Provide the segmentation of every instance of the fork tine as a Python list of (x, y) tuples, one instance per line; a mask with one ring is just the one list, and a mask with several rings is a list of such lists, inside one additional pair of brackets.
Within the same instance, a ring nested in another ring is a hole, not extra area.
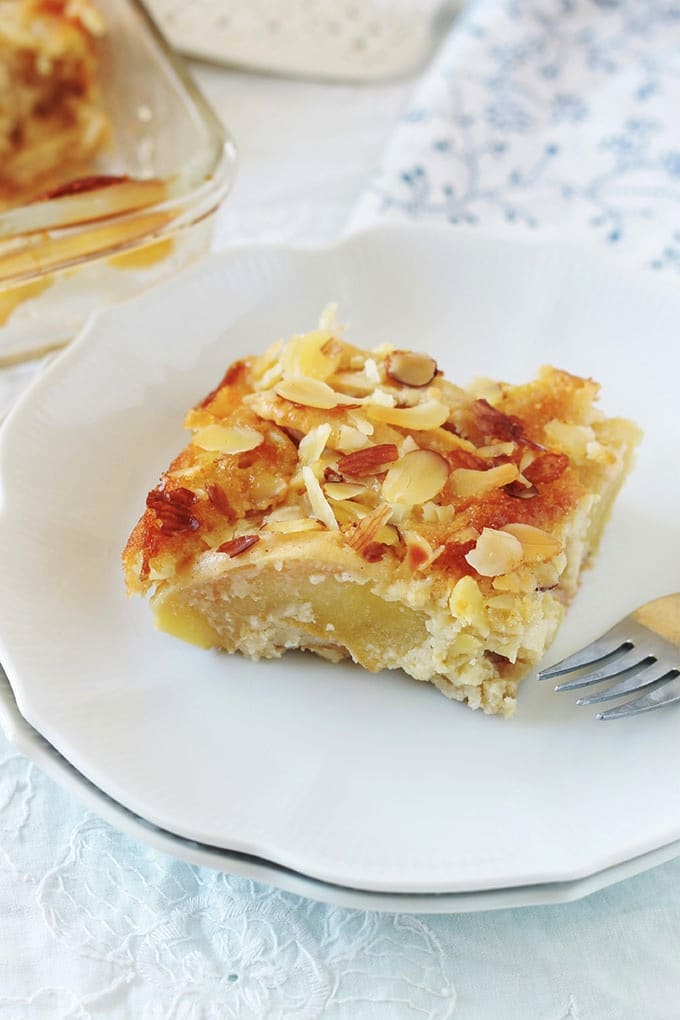
[(620, 622), (603, 635), (585, 647), (545, 669), (538, 672), (537, 677), (540, 680), (550, 679), (574, 670), (595, 664), (604, 658), (624, 648), (628, 648), (632, 643), (623, 626)]
[(575, 690), (581, 688), (604, 681), (619, 678), (624, 673), (627, 677), (630, 671), (639, 669), (646, 664), (650, 656), (645, 649), (631, 647), (614, 660), (599, 668), (558, 684), (554, 688), (556, 692)]
[(660, 708), (672, 703), (680, 701), (680, 675), (675, 671), (661, 679), (666, 681), (661, 683), (651, 691), (641, 696), (597, 714), (596, 719), (607, 720), (627, 717)]
[(640, 665), (625, 673), (622, 679), (603, 690), (577, 699), (576, 705), (586, 705), (609, 700), (625, 694), (632, 693), (649, 685), (665, 674), (661, 671), (662, 667), (656, 659), (643, 660)]

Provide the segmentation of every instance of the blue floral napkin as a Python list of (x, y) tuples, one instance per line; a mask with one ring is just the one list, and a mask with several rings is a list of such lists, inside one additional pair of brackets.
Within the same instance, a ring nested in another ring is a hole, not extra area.
[(581, 240), (655, 272), (680, 269), (680, 4), (668, 0), (478, 0), (470, 3), (417, 90), (386, 152), (379, 174), (357, 207), (350, 227), (384, 219), (443, 222), (517, 236), (541, 232), (557, 239)]

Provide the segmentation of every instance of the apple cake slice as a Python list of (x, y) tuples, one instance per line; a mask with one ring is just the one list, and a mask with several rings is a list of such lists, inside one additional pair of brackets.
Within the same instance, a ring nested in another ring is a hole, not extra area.
[(607, 418), (594, 407), (599, 385), (549, 366), (525, 386), (482, 380), (464, 389), (446, 380), (431, 357), (385, 345), (366, 352), (345, 341), (328, 310), (318, 330), (273, 345), (264, 354), (235, 362), (218, 385), (185, 419), (192, 438), (147, 497), (145, 510), (122, 553), (128, 592), (152, 593), (155, 622), (159, 629), (206, 648), (215, 647), (257, 659), (279, 657), (288, 649), (306, 649), (334, 662), (348, 656), (369, 671), (401, 668), (413, 678), (434, 683), (444, 694), (490, 713), (512, 714), (519, 680), (544, 654), (577, 587), (580, 571), (596, 547), (611, 505), (630, 465), (639, 432), (629, 420)]
[(104, 21), (89, 0), (0, 0), (0, 204), (28, 199), (35, 190), (63, 182), (64, 175), (82, 171), (101, 146), (108, 132), (108, 120), (101, 106), (97, 81), (96, 39), (104, 33)]

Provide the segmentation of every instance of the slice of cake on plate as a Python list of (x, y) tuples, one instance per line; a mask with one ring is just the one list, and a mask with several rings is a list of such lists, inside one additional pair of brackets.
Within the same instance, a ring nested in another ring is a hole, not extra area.
[(490, 713), (512, 714), (519, 679), (543, 656), (577, 587), (581, 569), (595, 549), (613, 501), (629, 467), (639, 431), (629, 420), (606, 418), (595, 408), (598, 384), (553, 368), (543, 368), (537, 379), (522, 386), (482, 380), (465, 389), (445, 380), (431, 356), (386, 346), (364, 351), (343, 340), (331, 314), (326, 312), (319, 329), (232, 364), (217, 387), (186, 416), (191, 439), (147, 497), (145, 510), (122, 554), (128, 591), (151, 594), (155, 623), (161, 629), (205, 648), (215, 647), (257, 658), (274, 658), (293, 648), (306, 649), (334, 662), (349, 656), (369, 671), (400, 668), (418, 680), (433, 682), (444, 694)]

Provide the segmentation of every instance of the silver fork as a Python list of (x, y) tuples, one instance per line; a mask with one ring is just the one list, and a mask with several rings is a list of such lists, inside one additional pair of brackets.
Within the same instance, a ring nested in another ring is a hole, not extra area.
[(594, 704), (643, 690), (644, 694), (597, 714), (596, 718), (606, 720), (626, 717), (659, 708), (680, 701), (680, 592), (650, 601), (627, 616), (603, 635), (584, 648), (538, 673), (538, 680), (548, 680), (574, 673), (574, 677), (558, 683), (555, 688), (557, 692), (577, 690), (607, 681), (613, 681), (610, 686), (577, 699), (577, 705)]

